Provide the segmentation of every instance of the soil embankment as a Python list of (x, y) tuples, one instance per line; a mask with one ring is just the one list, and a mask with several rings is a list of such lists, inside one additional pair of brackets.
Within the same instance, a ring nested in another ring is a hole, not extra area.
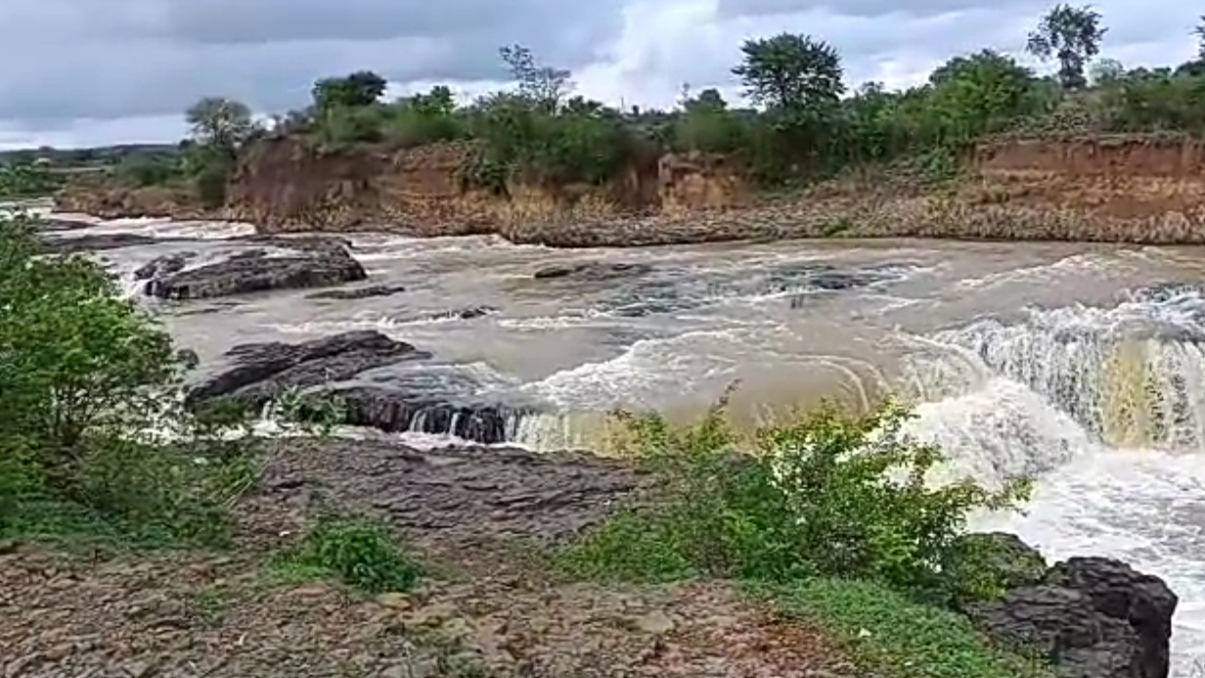
[(289, 138), (263, 141), (244, 156), (230, 183), (226, 205), (209, 211), (160, 189), (118, 191), (77, 185), (60, 196), (59, 209), (109, 217), (134, 216), (207, 217), (252, 222), (265, 232), (381, 230), (419, 236), (498, 233), (514, 241), (565, 247), (648, 245), (746, 239), (906, 236), (981, 239), (1063, 240), (1165, 244), (1205, 244), (1205, 192), (1205, 144), (1195, 140), (1147, 135), (1048, 139), (1010, 139), (981, 144), (959, 181), (941, 190), (924, 190), (912, 182), (875, 178), (824, 183), (791, 198), (758, 199), (736, 164), (717, 157), (669, 155), (636, 163), (608, 186), (510, 184), (502, 194), (475, 188), (464, 180), (464, 167), (472, 152), (464, 145), (438, 145), (405, 150), (370, 149), (325, 155)]

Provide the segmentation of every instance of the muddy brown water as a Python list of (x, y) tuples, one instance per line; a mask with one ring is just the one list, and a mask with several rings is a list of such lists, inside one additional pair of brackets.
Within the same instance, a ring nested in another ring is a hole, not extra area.
[[(1090, 553), (1116, 556), (1166, 578), (1181, 598), (1173, 647), (1180, 676), (1205, 659), (1205, 318), (1205, 250), (1056, 243), (981, 243), (922, 240), (814, 241), (575, 251), (512, 245), (496, 238), (403, 239), (383, 234), (356, 234), (350, 239), (373, 284), (404, 286), (404, 293), (358, 299), (311, 299), (312, 289), (155, 306), (174, 335), (208, 361), (238, 342), (304, 339), (349, 329), (373, 328), (414, 344), (480, 379), (486, 389), (540, 399), (552, 413), (519, 421), (513, 443), (537, 449), (600, 445), (600, 412), (618, 404), (687, 413), (701, 411), (737, 379), (736, 414), (751, 422), (830, 396), (859, 405), (893, 392), (918, 406), (909, 432), (944, 445), (950, 475), (971, 474), (990, 484), (1025, 472), (1039, 478), (1038, 490), (1026, 513), (976, 516), (975, 526), (1013, 529), (1054, 558)], [(201, 237), (194, 243), (167, 242), (110, 250), (102, 254), (124, 275), (159, 254), (192, 249), (204, 260), (241, 247), (219, 238), (247, 230), (245, 226), (126, 220), (99, 224), (85, 232), (123, 231), (159, 237)], [(648, 264), (648, 272), (535, 280), (539, 268), (587, 262)], [(489, 308), (486, 314), (462, 319), (459, 310)]]

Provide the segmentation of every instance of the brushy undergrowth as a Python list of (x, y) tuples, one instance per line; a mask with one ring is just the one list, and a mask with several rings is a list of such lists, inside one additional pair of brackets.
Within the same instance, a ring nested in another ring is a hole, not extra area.
[[(871, 665), (909, 647), (891, 645), (891, 625), (922, 614), (953, 617), (941, 611), (1001, 594), (1005, 579), (982, 564), (991, 556), (965, 537), (967, 516), (975, 510), (1011, 508), (1027, 497), (1031, 485), (1022, 479), (993, 492), (969, 481), (937, 486), (925, 482), (928, 471), (943, 460), (940, 449), (907, 436), (902, 429), (911, 414), (891, 404), (870, 415), (853, 416), (828, 405), (798, 419), (797, 423), (760, 431), (755, 455), (735, 452), (736, 437), (726, 424), (723, 400), (696, 425), (675, 428), (658, 415), (619, 413), (631, 431), (624, 452), (661, 476), (663, 491), (655, 503), (623, 510), (556, 556), (560, 565), (572, 576), (609, 580), (667, 581), (697, 577), (736, 579), (792, 594), (784, 598), (813, 601), (838, 634), (855, 620), (871, 635), (854, 649)], [(972, 678), (1008, 675), (996, 652), (961, 627), (935, 628), (928, 644), (964, 648), (963, 660), (927, 665), (939, 659), (932, 655), (910, 655), (918, 665), (894, 674), (902, 677), (959, 675)], [(896, 593), (876, 599), (867, 588)], [(950, 667), (964, 667), (968, 673), (950, 674)]]
[(333, 578), (364, 593), (405, 592), (415, 588), (425, 572), (404, 550), (384, 526), (368, 518), (327, 516), (317, 522), (305, 535), (296, 547), (279, 555), (270, 566), (276, 578), (290, 581)]
[(251, 435), (249, 413), (218, 404), (187, 409), (179, 396), (184, 376), (195, 360), (175, 350), (171, 338), (151, 315), (122, 295), (104, 266), (88, 256), (43, 256), (34, 221), (21, 217), (0, 220), (0, 414), (0, 538), (73, 542), (82, 540), (146, 546), (183, 545), (221, 546), (230, 541), (234, 504), (257, 483), (265, 461), (259, 441)]

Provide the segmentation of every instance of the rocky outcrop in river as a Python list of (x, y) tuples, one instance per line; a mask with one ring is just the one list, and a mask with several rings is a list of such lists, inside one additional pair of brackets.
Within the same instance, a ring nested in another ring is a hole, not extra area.
[(999, 599), (969, 605), (966, 612), (978, 628), (1005, 647), (1017, 647), (1057, 668), (1060, 678), (1166, 678), (1169, 674), (1169, 650), (1173, 616), (1179, 600), (1161, 578), (1139, 572), (1117, 560), (1098, 557), (1074, 557), (1048, 568), (1040, 553), (1009, 534), (971, 535), (980, 544), (990, 544), (999, 556), (990, 565), (1004, 576), (1011, 588)]
[(188, 390), (188, 401), (196, 403), (226, 397), (256, 410), (285, 393), (295, 390), (303, 396), (340, 402), (343, 406), (342, 423), (373, 427), (386, 431), (415, 431), (450, 434), (486, 444), (506, 441), (520, 417), (536, 412), (538, 408), (532, 403), (506, 403), (479, 396), (483, 384), (457, 366), (432, 363), (432, 354), (374, 331), (353, 331), (296, 344), (276, 343), (238, 345), (225, 354), (226, 363)]
[(191, 253), (180, 253), (158, 258), (135, 272), (136, 279), (145, 280), (144, 293), (150, 296), (177, 300), (207, 298), (280, 289), (322, 287), (367, 279), (367, 274), (362, 265), (352, 257), (343, 241), (318, 238), (258, 238), (249, 240), (260, 247), (235, 254), (223, 260), (192, 267), (187, 266)]

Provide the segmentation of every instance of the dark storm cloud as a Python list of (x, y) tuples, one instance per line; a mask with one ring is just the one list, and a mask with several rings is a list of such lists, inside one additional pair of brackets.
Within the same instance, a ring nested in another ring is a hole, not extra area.
[(441, 0), (433, 2), (372, 0), (68, 0), (3, 0), (0, 4), (0, 23), (18, 28), (0, 44), (0, 120), (37, 121), (47, 124), (77, 118), (110, 119), (131, 116), (177, 114), (203, 94), (238, 97), (259, 110), (278, 110), (303, 104), (314, 79), (365, 68), (377, 71), (392, 81), (501, 79), (505, 74), (496, 49), (515, 42), (530, 46), (543, 61), (575, 69), (593, 60), (597, 49), (618, 34), (622, 5), (550, 0)]
[(420, 0), (345, 0), (336, 2), (317, 0), (191, 0), (169, 4), (166, 17), (168, 29), (173, 36), (207, 43), (262, 42), (327, 39), (370, 40), (410, 37), (455, 35), (543, 18), (550, 23), (574, 14), (575, 4), (542, 0), (513, 3), (485, 0), (461, 0), (454, 2), (436, 2)]

